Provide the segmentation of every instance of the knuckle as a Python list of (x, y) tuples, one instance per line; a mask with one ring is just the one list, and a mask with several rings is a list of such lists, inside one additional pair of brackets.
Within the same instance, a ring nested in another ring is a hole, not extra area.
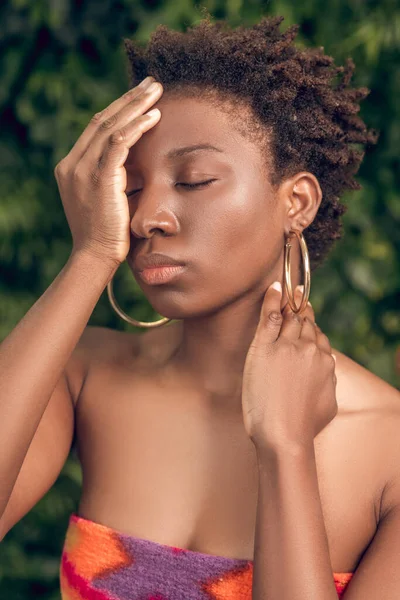
[(109, 145), (113, 146), (117, 145), (126, 140), (126, 132), (123, 128), (112, 133), (109, 137)]
[(94, 114), (91, 119), (91, 122), (97, 125), (98, 124), (104, 119), (106, 112), (105, 114), (105, 110), (104, 110)]
[(288, 338), (287, 343), (288, 349), (290, 352), (293, 358), (300, 358), (302, 355), (302, 349), (298, 339), (290, 340)]
[(312, 340), (308, 340), (304, 342), (303, 351), (309, 355), (313, 356), (314, 355), (318, 353), (318, 348), (317, 344), (313, 341)]
[(78, 183), (82, 182), (84, 178), (84, 172), (78, 166), (73, 170), (72, 175), (72, 177), (75, 182)]
[(138, 97), (136, 94), (136, 96), (132, 98), (128, 104), (128, 106), (132, 106), (135, 107), (139, 104), (140, 104), (143, 99), (142, 96), (139, 95)]
[(65, 159), (63, 159), (57, 163), (54, 169), (54, 173), (56, 177), (58, 177), (63, 176), (66, 171), (66, 168)]
[(273, 310), (268, 313), (267, 318), (268, 321), (274, 324), (278, 324), (281, 323), (282, 319), (283, 318), (281, 313), (277, 311)]
[(286, 353), (287, 352), (294, 356), (298, 351), (297, 345), (295, 341), (284, 337), (280, 337), (279, 340), (278, 351)]
[(90, 170), (89, 178), (92, 184), (96, 187), (98, 186), (101, 180), (99, 171), (96, 169), (91, 171)]
[(278, 357), (283, 361), (293, 361), (297, 360), (299, 355), (298, 350), (295, 343), (291, 340), (286, 339), (281, 337), (276, 344), (275, 349)]
[(100, 130), (105, 130), (109, 129), (115, 125), (117, 121), (117, 115), (115, 114), (113, 114), (105, 120), (100, 124)]

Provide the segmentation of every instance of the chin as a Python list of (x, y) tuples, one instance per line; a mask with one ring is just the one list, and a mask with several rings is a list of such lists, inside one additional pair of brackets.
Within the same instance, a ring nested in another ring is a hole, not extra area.
[(210, 306), (209, 302), (202, 300), (199, 296), (178, 290), (167, 290), (165, 287), (162, 293), (157, 294), (156, 287), (161, 291), (161, 286), (155, 286), (152, 290), (151, 294), (143, 292), (148, 302), (157, 313), (162, 316), (173, 320), (196, 319), (211, 316), (223, 308), (222, 304)]

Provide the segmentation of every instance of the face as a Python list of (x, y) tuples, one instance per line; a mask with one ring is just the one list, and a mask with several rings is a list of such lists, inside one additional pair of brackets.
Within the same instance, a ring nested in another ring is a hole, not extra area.
[[(265, 291), (282, 253), (284, 241), (283, 212), (269, 184), (266, 163), (260, 147), (246, 138), (232, 126), (233, 114), (216, 107), (210, 100), (191, 98), (175, 98), (165, 93), (155, 105), (161, 112), (161, 120), (132, 147), (125, 165), (127, 172), (127, 189), (131, 220), (131, 246), (127, 261), (138, 283), (154, 309), (161, 315), (175, 319), (205, 316), (215, 312), (246, 295)], [(135, 257), (153, 252), (162, 253), (186, 263), (185, 271), (170, 282), (157, 285), (146, 284), (135, 271)], [(214, 147), (176, 153), (177, 150), (200, 145)]]

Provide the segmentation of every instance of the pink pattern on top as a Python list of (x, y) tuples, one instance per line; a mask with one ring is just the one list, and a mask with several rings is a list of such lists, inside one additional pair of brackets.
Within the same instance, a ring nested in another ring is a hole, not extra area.
[[(167, 545), (129, 535), (82, 517), (74, 513), (70, 517), (60, 564), (60, 580), (62, 600), (251, 600), (253, 561), (217, 556)], [(341, 598), (354, 573), (332, 573), (339, 599)]]

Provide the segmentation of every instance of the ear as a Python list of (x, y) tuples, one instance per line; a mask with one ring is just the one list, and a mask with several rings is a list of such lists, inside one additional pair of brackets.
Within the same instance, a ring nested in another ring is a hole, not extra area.
[(281, 184), (280, 193), (283, 194), (283, 202), (287, 210), (286, 215), (286, 230), (295, 229), (302, 231), (310, 225), (314, 219), (318, 211), (322, 198), (322, 192), (318, 180), (312, 173), (304, 171), (297, 174), (287, 179)]

